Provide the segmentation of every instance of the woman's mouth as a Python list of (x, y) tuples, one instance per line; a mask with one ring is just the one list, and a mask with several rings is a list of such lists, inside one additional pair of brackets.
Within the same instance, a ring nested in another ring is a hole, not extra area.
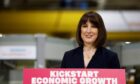
[(86, 38), (90, 38), (94, 36), (92, 35), (85, 35)]

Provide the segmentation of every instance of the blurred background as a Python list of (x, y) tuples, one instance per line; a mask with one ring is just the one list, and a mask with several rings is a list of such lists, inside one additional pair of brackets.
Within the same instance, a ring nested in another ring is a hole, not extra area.
[(78, 22), (80, 18), (85, 12), (90, 10), (98, 12), (103, 18), (108, 34), (106, 48), (110, 49), (118, 54), (121, 65), (126, 71), (126, 84), (140, 84), (140, 0), (0, 0), (0, 84), (22, 84), (22, 70), (25, 68), (59, 68), (65, 51), (72, 49), (78, 46), (75, 39), (75, 35)]

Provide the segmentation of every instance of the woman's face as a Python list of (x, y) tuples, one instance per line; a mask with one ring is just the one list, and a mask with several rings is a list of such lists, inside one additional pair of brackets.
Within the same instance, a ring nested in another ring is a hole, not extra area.
[(81, 37), (85, 45), (86, 44), (93, 44), (97, 38), (98, 34), (98, 28), (93, 25), (95, 24), (93, 24), (89, 21), (87, 21), (85, 25), (84, 23), (81, 27)]

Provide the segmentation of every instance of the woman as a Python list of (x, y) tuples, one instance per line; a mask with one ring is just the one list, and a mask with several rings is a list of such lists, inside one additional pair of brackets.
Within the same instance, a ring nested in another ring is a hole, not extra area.
[(101, 17), (98, 13), (90, 11), (90, 12), (85, 13), (81, 18), (78, 25), (76, 37), (77, 41), (79, 45), (79, 47), (66, 52), (65, 53), (62, 62), (61, 67), (64, 68), (120, 68), (120, 64), (116, 53), (106, 49), (106, 48), (103, 47), (106, 40), (106, 30), (104, 24), (104, 23)]

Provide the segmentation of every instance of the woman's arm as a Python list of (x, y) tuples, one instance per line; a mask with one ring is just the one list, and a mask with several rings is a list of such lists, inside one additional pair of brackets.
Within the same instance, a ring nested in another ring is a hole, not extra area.
[(120, 63), (118, 57), (118, 56), (115, 52), (114, 55), (113, 55), (111, 60), (111, 64), (110, 68), (118, 68), (119, 70), (120, 66)]
[(61, 64), (61, 68), (67, 68), (66, 63), (66, 55), (67, 57), (66, 51), (65, 53), (62, 60)]

